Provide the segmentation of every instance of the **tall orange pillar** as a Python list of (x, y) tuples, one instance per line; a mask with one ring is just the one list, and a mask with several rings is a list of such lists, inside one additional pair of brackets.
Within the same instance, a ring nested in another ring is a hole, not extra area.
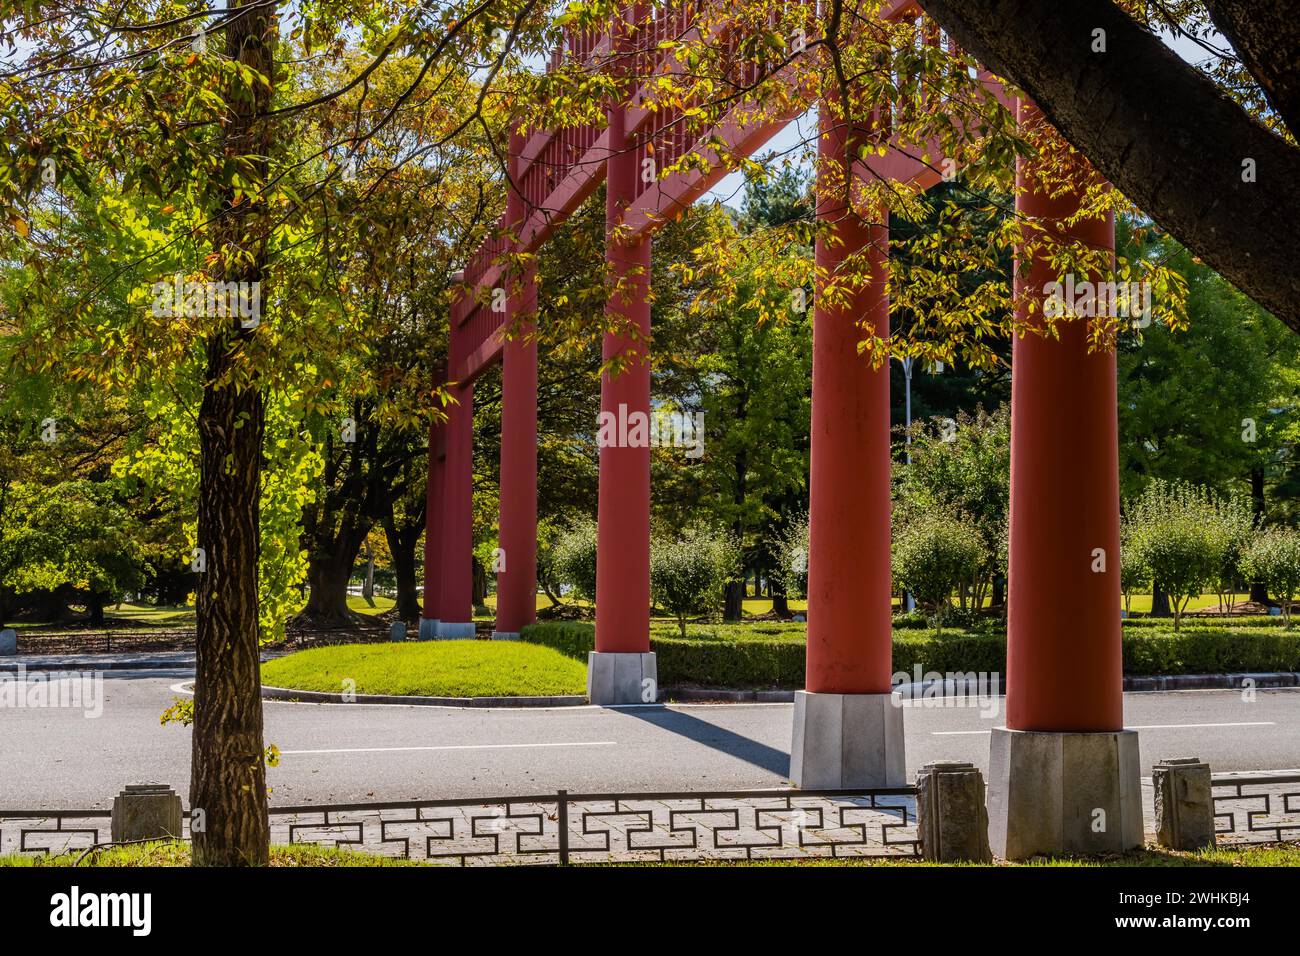
[(441, 639), (474, 637), (472, 594), (473, 418), (473, 382), (453, 386), (452, 392), (457, 401), (446, 409), (448, 420), (445, 427), (445, 452), (443, 470), (442, 554), (440, 564), (442, 579), (440, 593), (437, 634)]
[(801, 788), (901, 786), (905, 772), (902, 712), (892, 697), (892, 640), (890, 543), (890, 468), (889, 373), (887, 359), (876, 365), (857, 343), (875, 334), (889, 335), (888, 222), (868, 223), (845, 204), (853, 152), (843, 123), (824, 105), (820, 120), (817, 215), (824, 227), (815, 248), (820, 283), (842, 275), (835, 286), (847, 295), (827, 296), (819, 289), (814, 310), (806, 690), (796, 694), (790, 777)]
[[(1027, 333), (1013, 342), (1006, 727), (993, 730), (989, 799), (991, 844), (997, 854), (1015, 859), (1041, 852), (1078, 852), (1123, 849), (1143, 842), (1137, 733), (1123, 730), (1120, 598), (1119, 506), (1116, 359), (1112, 346), (1089, 351), (1087, 315), (1057, 321), (1057, 336)], [(1114, 253), (1114, 216), (1066, 223), (1078, 211), (1085, 183), (1058, 196), (1037, 180), (1034, 161), (1020, 160), (1017, 170), (1017, 214), (1060, 238)], [(1044, 251), (1018, 261), (1016, 284), (1019, 321), (1041, 326), (1046, 303), (1073, 286), (1084, 306), (1090, 285), (1110, 276), (1060, 276)], [(1032, 104), (1021, 102), (1018, 119), (1026, 128), (1044, 121)]]
[[(497, 613), (493, 639), (517, 639), (523, 627), (535, 621), (537, 580), (537, 342), (531, 338), (537, 307), (536, 268), (531, 262), (518, 277), (511, 280), (506, 315), (512, 334), (503, 344), (503, 371), (500, 464), (499, 547), (497, 571)], [(507, 220), (518, 235), (524, 224), (526, 213), (524, 200), (516, 189), (523, 138), (516, 131), (511, 140), (512, 186), (508, 199)]]
[(444, 507), (443, 484), (443, 423), (431, 423), (429, 431), (429, 441), (426, 498), (426, 530), (424, 552), (424, 587), (419, 636), (421, 640), (436, 638), (441, 596), (442, 520)]
[[(655, 658), (649, 647), (650, 435), (651, 363), (649, 354), (651, 241), (648, 236), (630, 240), (617, 232), (636, 197), (643, 153), (626, 130), (627, 108), (620, 103), (608, 108), (607, 211), (606, 257), (613, 288), (605, 311), (615, 330), (603, 338), (603, 359), (622, 358), (625, 366), (616, 374), (604, 373), (601, 382), (601, 407), (597, 425), (599, 464), (595, 651), (589, 656), (588, 693), (592, 704), (625, 704), (651, 702), (658, 698)], [(626, 33), (615, 41), (626, 45)]]

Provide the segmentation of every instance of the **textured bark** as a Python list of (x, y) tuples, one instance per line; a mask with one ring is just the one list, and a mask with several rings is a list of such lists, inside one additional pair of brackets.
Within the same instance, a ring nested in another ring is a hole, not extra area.
[(400, 620), (415, 621), (421, 616), (421, 605), (418, 593), (418, 568), (415, 551), (424, 523), (422, 513), (418, 524), (399, 525), (390, 517), (384, 521), (385, 534), (392, 557), (397, 590), (395, 610)]
[(486, 570), (477, 557), (472, 557), (471, 562), (471, 576), (472, 580), (471, 603), (476, 608), (484, 605), (487, 597), (488, 582)]
[(1168, 593), (1158, 584), (1154, 584), (1153, 588), (1151, 616), (1156, 617), (1169, 617), (1172, 613)]
[[(1074, 0), (1066, 6), (1055, 0), (921, 0), (921, 6), (964, 48), (997, 74), (1024, 89), (1059, 132), (1155, 221), (1245, 293), (1292, 328), (1300, 332), (1300, 271), (1296, 270), (1295, 223), (1300, 220), (1300, 151), (1266, 130), (1213, 84), (1109, 0)], [(1275, 38), (1286, 50), (1270, 49), (1270, 55), (1284, 56), (1288, 68), (1273, 75), (1289, 75), (1300, 56), (1292, 42), (1295, 24)], [(1105, 30), (1106, 53), (1092, 53), (1093, 30)], [(1242, 182), (1243, 160), (1254, 159), (1257, 182)], [(1219, 8), (1248, 8), (1252, 16), (1263, 3), (1216, 3)]]
[(366, 601), (368, 606), (372, 608), (376, 606), (374, 599), (374, 580), (375, 564), (373, 552), (367, 539), (363, 546), (363, 551), (366, 562), (366, 570), (362, 593), (363, 597)]
[(308, 601), (296, 622), (326, 627), (345, 626), (355, 622), (358, 616), (348, 608), (348, 588), (358, 553), (369, 530), (369, 525), (347, 524), (328, 542), (328, 547), (315, 550), (310, 553), (307, 576), (309, 589)]
[[(192, 823), (192, 859), (195, 866), (266, 865), (270, 856), (259, 665), (258, 591), (259, 505), (265, 406), (254, 376), (237, 367), (243, 344), (257, 332), (234, 321), (206, 342), (206, 369), (198, 422), (200, 469), (197, 540), (206, 553), (206, 567), (196, 585), (197, 635), (190, 803), (195, 813)], [(215, 246), (226, 255), (225, 281), (262, 281), (266, 216), (249, 201), (236, 202), (227, 194)], [(233, 1), (229, 8), (240, 11), (226, 22), (227, 56), (271, 79), (276, 25), (268, 7)], [(232, 96), (222, 143), (226, 157), (266, 156), (271, 146), (265, 115), (272, 91), (259, 83), (251, 97)], [(255, 161), (257, 175), (265, 178), (265, 161)]]
[(1203, 0), (1217, 29), (1228, 39), (1244, 65), (1259, 84), (1269, 103), (1293, 134), (1300, 129), (1300, 50), (1300, 5), (1293, 0), (1269, 3), (1258, 0)]
[[(193, 832), (194, 865), (266, 865), (269, 846), (262, 713), (260, 694), (257, 575), (260, 478), (264, 408), (259, 390), (231, 385), (206, 387), (199, 417), (201, 475), (198, 514), (198, 539), (208, 561), (197, 588), (196, 672), (190, 805), (202, 814), (202, 828)], [(208, 381), (221, 378), (230, 364), (229, 341), (219, 337), (208, 345)]]
[(788, 597), (784, 584), (780, 580), (773, 578), (770, 585), (773, 604), (773, 613), (782, 619), (788, 619), (791, 613), (789, 608)]
[(746, 587), (744, 579), (729, 582), (725, 585), (723, 619), (727, 622), (736, 622), (741, 620), (743, 616), (743, 604)]
[[(1263, 523), (1266, 511), (1265, 482), (1265, 472), (1263, 466), (1257, 466), (1252, 469), (1250, 477), (1251, 485), (1252, 511), (1257, 523)], [(1267, 589), (1261, 581), (1251, 581), (1249, 585), (1249, 600), (1266, 606), (1270, 601)]]

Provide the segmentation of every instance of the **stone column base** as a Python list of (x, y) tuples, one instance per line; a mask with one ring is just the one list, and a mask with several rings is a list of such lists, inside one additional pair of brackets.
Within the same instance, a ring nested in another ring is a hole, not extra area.
[(491, 637), (492, 640), (517, 641), (521, 639), (521, 632), (506, 632), (493, 630)]
[(419, 625), (419, 631), (418, 638), (422, 641), (432, 640), (437, 638), (438, 619), (430, 619), (421, 617)]
[(900, 787), (906, 784), (903, 712), (900, 701), (891, 694), (840, 694), (797, 691), (795, 695), (790, 778), (800, 789), (835, 789)]
[(449, 622), (439, 621), (437, 625), (436, 637), (441, 640), (452, 639), (466, 639), (475, 637), (476, 630), (473, 622)]
[(642, 653), (630, 652), (603, 652), (591, 651), (588, 657), (588, 697), (591, 704), (604, 706), (611, 705), (654, 703), (658, 696), (656, 656), (653, 652)]
[(988, 802), (990, 845), (995, 856), (1014, 861), (1040, 854), (1056, 855), (1118, 852), (1143, 846), (1143, 824), (1138, 737), (1137, 731), (1099, 732), (1036, 732), (996, 728), (992, 731)]

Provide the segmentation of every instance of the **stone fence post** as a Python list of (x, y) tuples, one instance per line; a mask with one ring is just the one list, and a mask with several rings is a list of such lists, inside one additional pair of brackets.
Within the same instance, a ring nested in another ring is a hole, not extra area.
[(148, 840), (183, 839), (181, 797), (165, 784), (130, 784), (114, 799), (111, 820), (111, 838), (114, 843)]
[(971, 861), (988, 863), (992, 858), (988, 836), (988, 818), (985, 800), (985, 785), (981, 772), (972, 763), (946, 762), (928, 763), (917, 776), (917, 819), (923, 859), (935, 862)]
[(1153, 766), (1154, 805), (1158, 845), (1178, 850), (1191, 850), (1215, 846), (1215, 829), (1210, 766), (1198, 758), (1165, 759)]

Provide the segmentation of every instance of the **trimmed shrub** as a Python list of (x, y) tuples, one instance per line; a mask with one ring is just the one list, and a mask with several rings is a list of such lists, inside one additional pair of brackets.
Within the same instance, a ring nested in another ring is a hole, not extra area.
[[(677, 635), (675, 625), (655, 623), (651, 631), (651, 646), (657, 655), (659, 684), (722, 687), (798, 688), (804, 686), (806, 647), (802, 625), (769, 625), (761, 632), (753, 625), (692, 626), (684, 639)], [(1178, 633), (1142, 628), (1135, 633), (1125, 628), (1122, 653), (1124, 674), (1132, 676), (1211, 673), (1300, 671), (1300, 634), (1280, 628), (1253, 627), (1239, 630), (1189, 627)], [(895, 672), (963, 672), (1006, 673), (1004, 635), (951, 633), (939, 639), (909, 631), (893, 635), (893, 667)], [(594, 647), (594, 627), (586, 623), (555, 622), (526, 626), (522, 639), (545, 645), (583, 661)]]
[(568, 586), (580, 597), (590, 601), (595, 601), (596, 588), (597, 528), (591, 519), (583, 518), (575, 522), (568, 528), (558, 534), (550, 550), (549, 560), (552, 573), (556, 581)]
[(1120, 585), (1126, 615), (1131, 612), (1131, 600), (1133, 593), (1150, 584), (1152, 572), (1147, 562), (1140, 538), (1140, 527), (1127, 515), (1121, 518), (1121, 558)]
[(1185, 483), (1168, 483), (1157, 479), (1151, 482), (1141, 496), (1128, 507), (1128, 560), (1149, 568), (1152, 579), (1169, 594), (1174, 616), (1174, 631), (1180, 630), (1182, 616), (1190, 599), (1217, 586), (1227, 543), (1218, 520), (1217, 499), (1205, 488)]
[(771, 550), (777, 562), (771, 576), (782, 585), (787, 595), (791, 597), (805, 597), (807, 592), (809, 557), (809, 526), (807, 512), (796, 515), (782, 531), (771, 539)]
[(650, 580), (652, 597), (657, 605), (672, 614), (677, 620), (681, 638), (686, 636), (686, 620), (689, 615), (707, 613), (719, 609), (723, 601), (725, 585), (739, 574), (741, 558), (740, 550), (726, 535), (717, 535), (701, 530), (690, 530), (677, 539), (657, 538), (651, 544)]
[(941, 512), (914, 515), (895, 535), (892, 550), (893, 574), (896, 582), (914, 595), (919, 603), (933, 609), (933, 621), (936, 635), (941, 634), (944, 617), (950, 606), (950, 595), (959, 585), (974, 578), (987, 560), (986, 549), (976, 529), (966, 522)]
[(1273, 527), (1266, 530), (1247, 546), (1242, 557), (1242, 567), (1247, 577), (1262, 582), (1269, 594), (1277, 598), (1282, 608), (1282, 616), (1288, 629), (1291, 625), (1291, 605), (1300, 586), (1300, 533), (1286, 527)]
[[(749, 624), (691, 627), (683, 640), (673, 624), (655, 623), (650, 632), (650, 647), (658, 657), (659, 683), (729, 687), (799, 688), (805, 681), (805, 632), (800, 624), (773, 624), (760, 628)], [(1188, 627), (1178, 633), (1141, 628), (1135, 633), (1126, 627), (1123, 639), (1123, 665), (1126, 675), (1201, 674), (1300, 670), (1300, 634), (1280, 628), (1250, 627), (1232, 631), (1221, 628)], [(911, 631), (893, 635), (893, 671), (972, 671), (1006, 675), (1006, 638), (992, 633), (951, 633), (943, 637), (927, 637)], [(536, 623), (524, 628), (524, 640), (546, 645), (583, 662), (595, 645), (595, 628), (588, 623)]]

